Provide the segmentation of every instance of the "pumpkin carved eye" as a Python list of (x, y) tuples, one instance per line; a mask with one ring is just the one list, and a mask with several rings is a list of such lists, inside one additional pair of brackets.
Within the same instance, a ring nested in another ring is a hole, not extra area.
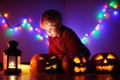
[(62, 62), (62, 66), (65, 73), (72, 74), (79, 74), (84, 73), (87, 69), (87, 61), (86, 57), (81, 54), (80, 55), (78, 54), (76, 55), (68, 55), (63, 58)]
[(56, 57), (57, 56), (53, 56), (49, 59), (55, 59)]
[(38, 59), (39, 60), (46, 60), (44, 58), (40, 56)]
[(114, 55), (110, 54), (107, 56), (107, 59), (116, 59)]
[(85, 64), (87, 61), (88, 60), (84, 57), (83, 56), (82, 60)]
[(103, 59), (103, 56), (101, 55), (97, 55), (95, 58), (95, 60), (99, 60)]
[(117, 71), (119, 63), (118, 57), (113, 53), (99, 53), (95, 55), (91, 58), (90, 64), (91, 62), (91, 67), (92, 71), (94, 71), (102, 73), (111, 73)]
[(81, 62), (79, 58), (77, 57), (76, 57), (72, 60), (76, 63), (80, 63)]
[(61, 66), (61, 62), (59, 58), (57, 56), (49, 54), (36, 54), (31, 58), (30, 65), (30, 71), (36, 74), (38, 74), (42, 72), (48, 72), (46, 73), (56, 72), (60, 72), (62, 70)]

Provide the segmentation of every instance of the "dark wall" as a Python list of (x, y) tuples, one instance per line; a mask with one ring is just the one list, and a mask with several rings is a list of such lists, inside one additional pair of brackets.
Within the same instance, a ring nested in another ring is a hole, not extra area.
[[(63, 17), (63, 23), (67, 26), (71, 28), (76, 32), (80, 39), (82, 39), (84, 35), (84, 34), (88, 33), (89, 34), (95, 27), (97, 23), (97, 16), (96, 18), (97, 13), (106, 2), (110, 2), (107, 0), (89, 0), (91, 1), (85, 0), (0, 0), (0, 12), (2, 13), (7, 12), (9, 15), (8, 19), (7, 17), (7, 22), (8, 22), (10, 26), (14, 26), (20, 23), (21, 23), (22, 19), (26, 17), (31, 17), (33, 20), (32, 24), (34, 28), (35, 27), (39, 28), (39, 20), (41, 15), (46, 9), (50, 9), (51, 8), (59, 10), (62, 13)], [(98, 37), (90, 36), (88, 38), (89, 40), (87, 44), (85, 45), (90, 49), (91, 53), (91, 56), (99, 52), (114, 52), (119, 58), (120, 54), (120, 33), (119, 29), (120, 25), (120, 9), (119, 11), (119, 15), (115, 16), (111, 16), (107, 19), (104, 20), (102, 28), (100, 30), (99, 35)], [(46, 40), (43, 39), (42, 41), (38, 40), (35, 39), (35, 32), (31, 32), (25, 29), (23, 29), (17, 32), (12, 36), (8, 36), (6, 33), (6, 29), (0, 27), (0, 63), (2, 60), (2, 51), (4, 51), (7, 47), (6, 43), (10, 40), (12, 40), (13, 39), (18, 41), (19, 43), (19, 44), (18, 48), (22, 50), (22, 61), (25, 62), (29, 62), (32, 56), (37, 53), (47, 53), (48, 45), (46, 44)]]
[[(8, 16), (7, 21), (9, 25), (9, 27), (15, 27), (17, 25), (21, 24), (23, 19), (26, 18), (32, 18), (32, 23), (31, 23), (33, 28), (39, 28), (39, 23), (40, 17), (43, 12), (48, 9), (55, 9), (59, 10), (63, 15), (63, 0), (0, 0), (0, 12), (3, 13), (7, 12), (9, 14), (9, 18)], [(41, 41), (36, 39), (35, 36), (35, 34), (38, 34), (34, 31), (31, 31), (31, 32), (27, 29), (25, 28), (19, 31), (18, 29), (18, 31), (14, 31), (14, 35), (8, 35), (10, 34), (6, 33), (6, 29), (5, 29), (2, 27), (0, 27), (0, 54), (1, 52), (0, 57), (0, 61), (2, 61), (2, 53), (7, 47), (6, 43), (10, 40), (14, 40), (13, 39), (19, 42), (18, 48), (21, 49), (22, 53), (22, 61), (25, 62), (29, 62), (29, 61), (34, 54), (39, 53), (47, 53), (48, 46), (46, 41), (48, 40), (44, 39), (46, 40), (41, 40)]]
[[(68, 1), (70, 0), (65, 0), (64, 15), (66, 25), (67, 25), (76, 31), (76, 32), (81, 39), (82, 39), (85, 34), (90, 34), (91, 31), (93, 31), (98, 23), (97, 13), (103, 9), (104, 5), (108, 3), (113, 0), (89, 0), (91, 1), (85, 0), (74, 0)], [(119, 32), (120, 26), (120, 6), (118, 1), (117, 3), (119, 8), (117, 9), (118, 13), (118, 15), (113, 15), (113, 10), (111, 9), (109, 9), (109, 16), (108, 18), (104, 18), (102, 25), (99, 31), (99, 35), (95, 37), (90, 35), (88, 38), (88, 43), (86, 45), (90, 50), (92, 55), (90, 56), (92, 56), (97, 53), (102, 52), (111, 52), (115, 53), (119, 58), (120, 56), (120, 30)]]

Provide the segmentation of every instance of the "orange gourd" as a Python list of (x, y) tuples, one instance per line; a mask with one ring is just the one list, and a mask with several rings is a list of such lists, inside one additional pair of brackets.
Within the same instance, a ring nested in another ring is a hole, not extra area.
[(96, 54), (91, 58), (90, 63), (91, 70), (95, 72), (102, 73), (109, 73), (116, 72), (118, 68), (119, 64), (119, 60), (117, 56), (113, 53), (100, 53)]
[(87, 67), (87, 63), (88, 61), (85, 56), (84, 56), (80, 54), (81, 55), (68, 55), (63, 58), (62, 62), (62, 66), (65, 73), (72, 74), (77, 74), (86, 72)]
[(38, 74), (46, 72), (45, 73), (59, 72), (61, 71), (61, 62), (59, 58), (57, 56), (49, 54), (36, 54), (31, 58), (30, 65), (30, 71), (33, 73)]

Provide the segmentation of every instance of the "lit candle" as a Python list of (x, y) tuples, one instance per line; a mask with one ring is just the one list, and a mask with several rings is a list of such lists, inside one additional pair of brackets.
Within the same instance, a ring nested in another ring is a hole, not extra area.
[(9, 68), (15, 68), (15, 64), (14, 61), (11, 61), (9, 64)]

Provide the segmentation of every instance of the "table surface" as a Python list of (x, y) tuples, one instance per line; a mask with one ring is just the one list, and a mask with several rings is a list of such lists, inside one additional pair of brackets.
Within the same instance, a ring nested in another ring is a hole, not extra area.
[(82, 74), (76, 75), (61, 73), (48, 73), (50, 74), (46, 73), (41, 74), (37, 75), (32, 73), (22, 73), (18, 75), (6, 75), (3, 70), (0, 70), (0, 80), (120, 80), (120, 74)]

